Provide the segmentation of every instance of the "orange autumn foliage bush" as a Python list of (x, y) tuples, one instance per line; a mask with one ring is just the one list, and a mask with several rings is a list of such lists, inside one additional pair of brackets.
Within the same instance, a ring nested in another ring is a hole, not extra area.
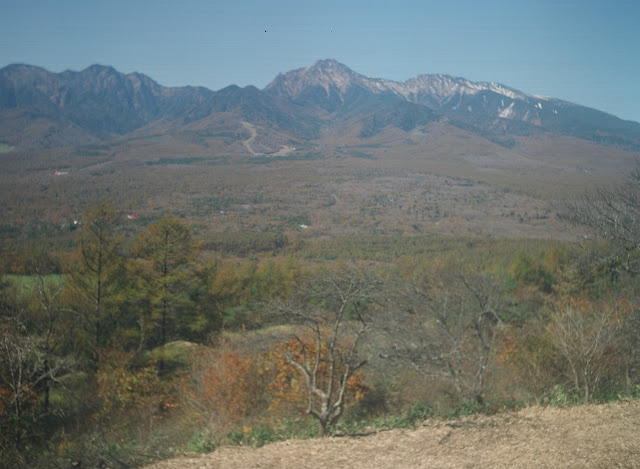
[(157, 413), (163, 405), (167, 397), (163, 391), (156, 367), (152, 365), (137, 368), (131, 365), (135, 356), (135, 352), (116, 349), (106, 349), (99, 352), (98, 369), (96, 373), (97, 393), (102, 402), (101, 414), (105, 416), (109, 415), (116, 411), (142, 411), (152, 414)]
[[(308, 389), (303, 376), (286, 358), (285, 353), (292, 354), (292, 358), (297, 361), (311, 363), (315, 358), (317, 351), (317, 342), (310, 332), (298, 338), (292, 338), (282, 343), (269, 353), (270, 368), (274, 370), (274, 376), (268, 387), (273, 393), (273, 397), (270, 408), (271, 412), (286, 414), (305, 407), (308, 399)], [(347, 396), (345, 409), (360, 401), (368, 393), (368, 388), (365, 383), (365, 375), (363, 371), (358, 371), (347, 378)], [(317, 376), (317, 385), (326, 390), (326, 384), (330, 378), (330, 370), (328, 352), (326, 346), (320, 345), (320, 359)], [(337, 384), (344, 365), (338, 358), (333, 378)], [(337, 352), (338, 357), (349, 348), (351, 344), (344, 342)], [(339, 392), (339, 386), (334, 386), (334, 396)]]
[(226, 421), (239, 422), (257, 409), (261, 401), (260, 375), (255, 359), (233, 344), (226, 341), (217, 349), (204, 351), (200, 358), (199, 380), (201, 387), (200, 398), (207, 409), (215, 414), (217, 418)]

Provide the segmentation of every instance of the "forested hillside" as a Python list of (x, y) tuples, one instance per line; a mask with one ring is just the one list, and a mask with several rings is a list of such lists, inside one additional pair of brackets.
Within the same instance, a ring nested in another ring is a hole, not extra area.
[[(223, 444), (260, 445), (286, 438), (358, 433), (375, 429), (411, 426), (430, 416), (452, 418), (472, 413), (493, 413), (537, 404), (550, 406), (609, 401), (638, 394), (640, 312), (637, 307), (639, 173), (632, 173), (618, 189), (593, 192), (564, 211), (584, 233), (583, 242), (442, 235), (418, 236), (387, 235), (288, 240), (284, 234), (246, 237), (200, 235), (186, 217), (168, 214), (131, 226), (127, 216), (105, 199), (87, 209), (71, 234), (68, 248), (26, 250), (22, 256), (6, 251), (2, 255), (0, 371), (1, 463), (11, 467), (133, 467), (183, 452), (208, 452)], [(307, 219), (291, 220), (299, 228)]]
[(264, 89), (232, 85), (215, 92), (200, 88), (165, 88), (140, 73), (124, 74), (98, 64), (80, 72), (52, 73), (34, 66), (14, 65), (0, 69), (0, 466), (16, 468), (132, 468), (185, 453), (206, 453), (225, 445), (261, 445), (285, 439), (360, 434), (414, 426), (428, 418), (457, 419), (469, 415), (487, 416), (533, 406), (569, 406), (637, 398), (640, 393), (640, 312), (638, 305), (640, 170), (637, 165), (640, 125), (557, 99), (529, 95), (496, 83), (479, 83), (443, 75), (424, 75), (402, 82), (366, 77), (331, 59), (280, 75)]

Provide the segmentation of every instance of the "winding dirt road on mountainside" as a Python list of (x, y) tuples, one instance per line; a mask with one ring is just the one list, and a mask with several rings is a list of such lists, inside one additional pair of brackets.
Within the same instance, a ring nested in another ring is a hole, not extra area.
[(244, 146), (247, 150), (252, 156), (256, 156), (258, 153), (254, 151), (251, 145), (254, 141), (257, 135), (257, 131), (254, 125), (243, 121), (242, 123), (245, 128), (250, 131), (250, 137), (242, 142)]
[[(253, 124), (243, 121), (242, 123), (245, 128), (250, 132), (250, 136), (242, 142), (243, 145), (250, 155), (255, 156), (261, 155), (262, 153), (256, 152), (252, 146), (257, 136), (257, 128)], [(274, 153), (269, 153), (268, 156), (275, 157), (280, 157), (290, 155), (296, 148), (288, 145), (282, 145), (280, 149)]]

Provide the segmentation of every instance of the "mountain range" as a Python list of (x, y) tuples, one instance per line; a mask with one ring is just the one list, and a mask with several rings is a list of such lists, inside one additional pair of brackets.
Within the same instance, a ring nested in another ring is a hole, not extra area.
[(623, 120), (603, 112), (554, 98), (530, 95), (497, 83), (476, 82), (446, 75), (423, 75), (401, 82), (363, 76), (334, 60), (320, 60), (308, 67), (280, 74), (262, 90), (252, 86), (242, 88), (232, 85), (218, 91), (197, 87), (168, 88), (139, 73), (123, 74), (111, 67), (94, 65), (80, 72), (53, 73), (35, 66), (17, 64), (0, 68), (0, 144), (19, 150), (36, 150), (164, 134), (196, 133), (209, 136), (224, 135), (230, 148), (268, 155), (311, 142), (365, 142), (390, 132), (411, 135), (423, 133), (436, 124), (505, 148), (513, 148), (523, 139), (543, 139), (569, 137), (592, 143), (635, 152), (640, 150), (640, 123)]

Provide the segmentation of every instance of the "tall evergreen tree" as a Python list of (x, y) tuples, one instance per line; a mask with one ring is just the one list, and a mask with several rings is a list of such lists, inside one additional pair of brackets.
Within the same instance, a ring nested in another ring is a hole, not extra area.
[(191, 279), (191, 265), (197, 253), (197, 245), (192, 236), (189, 226), (173, 215), (166, 215), (157, 222), (151, 225), (135, 239), (132, 249), (133, 255), (144, 262), (141, 270), (142, 282), (149, 297), (152, 310), (151, 316), (159, 331), (159, 345), (165, 345), (168, 339), (173, 337), (180, 323), (190, 319), (184, 317), (182, 322), (177, 316), (180, 311), (195, 311), (195, 306), (190, 299), (189, 292)]
[(102, 346), (106, 344), (116, 321), (115, 303), (119, 289), (119, 280), (122, 273), (123, 259), (120, 250), (121, 238), (117, 233), (120, 216), (112, 205), (107, 202), (103, 201), (88, 209), (84, 216), (79, 234), (77, 259), (68, 273), (71, 280), (71, 285), (80, 298), (80, 315), (89, 333), (89, 343), (95, 346)]

